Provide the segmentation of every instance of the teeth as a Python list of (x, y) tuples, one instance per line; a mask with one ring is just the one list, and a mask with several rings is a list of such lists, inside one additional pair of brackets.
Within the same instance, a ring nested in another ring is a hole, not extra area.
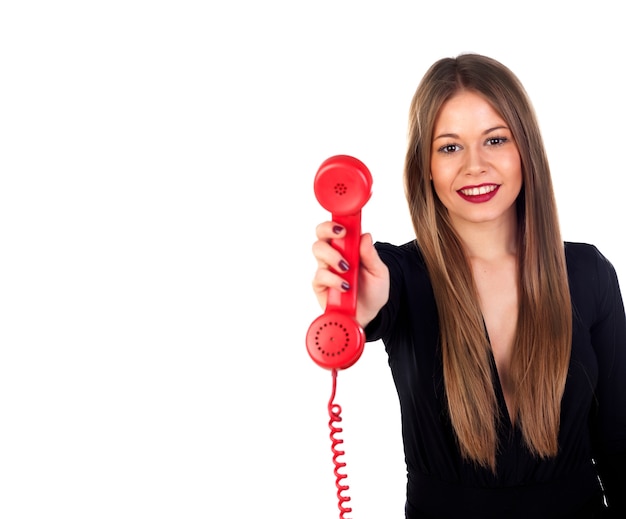
[(471, 188), (467, 189), (462, 189), (461, 191), (464, 195), (469, 196), (474, 196), (483, 195), (487, 193), (491, 192), (495, 190), (497, 186), (495, 185), (487, 185), (489, 186), (484, 186)]

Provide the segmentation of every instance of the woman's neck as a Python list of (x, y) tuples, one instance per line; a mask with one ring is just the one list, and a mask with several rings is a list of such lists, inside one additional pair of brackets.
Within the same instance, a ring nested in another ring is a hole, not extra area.
[(516, 255), (518, 244), (518, 230), (516, 214), (512, 214), (508, 217), (493, 221), (477, 223), (465, 221), (459, 222), (452, 222), (455, 230), (460, 238), (470, 259), (479, 259), (487, 261), (496, 261), (503, 257)]

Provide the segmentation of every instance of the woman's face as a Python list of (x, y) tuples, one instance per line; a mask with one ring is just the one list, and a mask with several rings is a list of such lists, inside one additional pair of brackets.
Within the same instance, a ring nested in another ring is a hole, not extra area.
[(460, 91), (444, 103), (435, 121), (431, 154), (431, 172), (433, 185), (438, 197), (448, 210), (452, 223), (456, 227), (474, 223), (502, 223), (516, 218), (515, 202), (522, 187), (521, 161), (518, 149), (508, 125), (480, 94), (469, 91)]

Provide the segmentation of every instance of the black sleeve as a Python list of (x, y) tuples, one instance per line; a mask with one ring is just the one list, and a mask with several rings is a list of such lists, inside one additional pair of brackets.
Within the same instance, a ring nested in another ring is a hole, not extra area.
[(597, 316), (591, 331), (591, 338), (598, 362), (599, 374), (596, 397), (597, 405), (595, 454), (599, 475), (604, 487), (612, 517), (626, 517), (626, 316), (617, 276), (614, 268), (605, 257), (598, 252), (596, 285), (595, 290), (597, 306)]

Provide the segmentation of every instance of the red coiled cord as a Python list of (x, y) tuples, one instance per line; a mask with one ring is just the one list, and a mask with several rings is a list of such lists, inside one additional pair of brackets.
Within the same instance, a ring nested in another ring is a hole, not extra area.
[(344, 506), (351, 498), (346, 496), (342, 494), (349, 490), (349, 486), (341, 483), (348, 475), (342, 474), (338, 470), (345, 467), (346, 463), (338, 460), (338, 457), (345, 455), (345, 451), (337, 449), (338, 445), (343, 444), (343, 439), (337, 438), (336, 435), (344, 430), (334, 424), (342, 421), (341, 415), (341, 406), (334, 403), (336, 389), (337, 369), (332, 369), (332, 374), (333, 380), (331, 397), (328, 404), (328, 409), (330, 418), (329, 425), (331, 431), (330, 436), (332, 444), (331, 449), (333, 453), (333, 461), (335, 466), (334, 473), (336, 477), (336, 485), (337, 489), (338, 505), (340, 512), (339, 519), (345, 519), (344, 514), (352, 512), (352, 508)]

